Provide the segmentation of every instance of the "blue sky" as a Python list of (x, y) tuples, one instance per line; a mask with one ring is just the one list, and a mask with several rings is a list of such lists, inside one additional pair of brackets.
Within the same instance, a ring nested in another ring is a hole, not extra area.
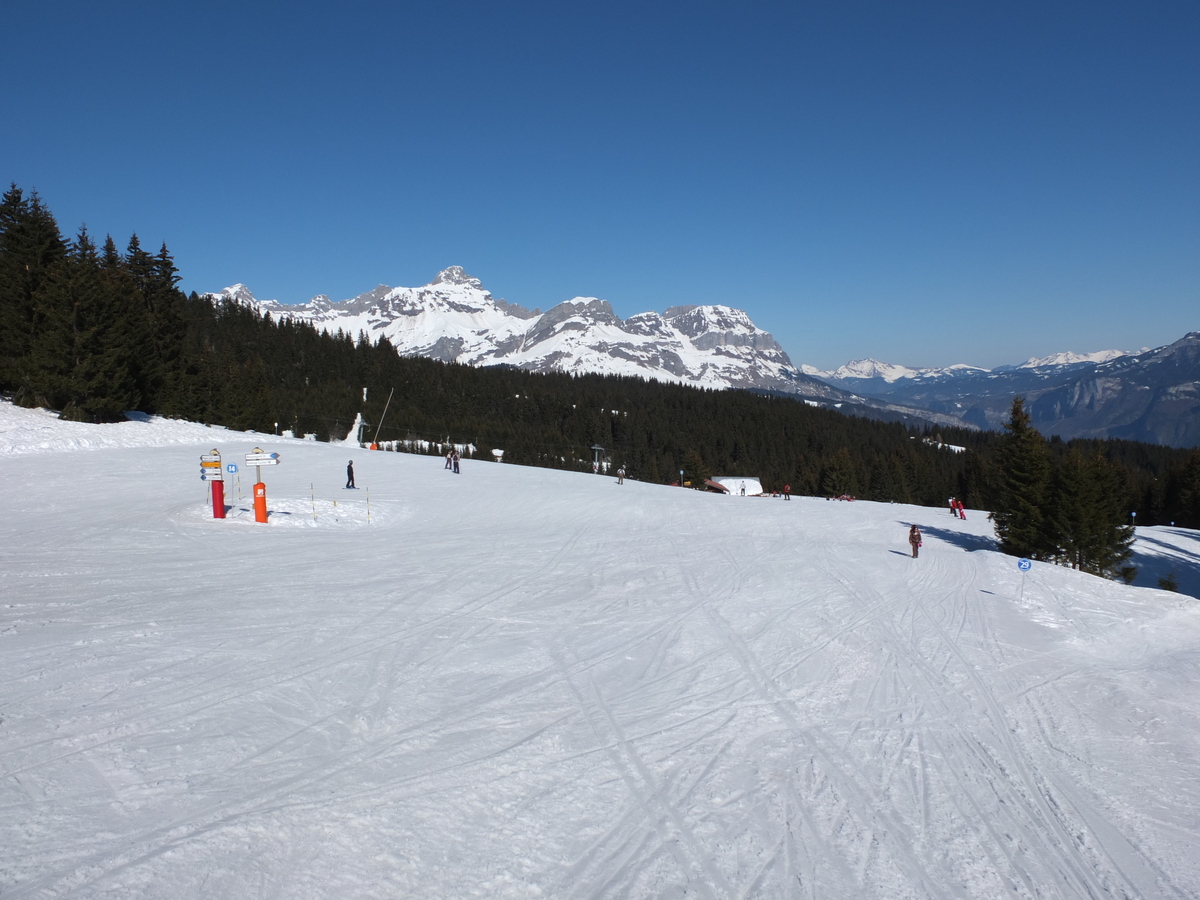
[(245, 282), (261, 297), (299, 303), (320, 292), (342, 300), (377, 285), (423, 285), (446, 265), (461, 264), (497, 296), (542, 309), (577, 295), (603, 296), (623, 315), (685, 303), (723, 303), (743, 308), (799, 362), (831, 367), (864, 355), (911, 365), (1003, 364), (1060, 350), (1127, 349), (1170, 342), (1200, 325), (1200, 3), (1178, 3), (433, 3), (23, 3), (6, 6), (4, 54), (0, 54), (0, 179), (39, 191), (64, 227), (170, 245), (190, 291)]

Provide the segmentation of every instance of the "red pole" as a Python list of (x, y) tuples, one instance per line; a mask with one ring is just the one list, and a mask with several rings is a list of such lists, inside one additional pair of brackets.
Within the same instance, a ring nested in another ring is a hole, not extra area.
[(223, 481), (215, 480), (212, 483), (212, 493), (213, 515), (214, 519), (222, 519), (226, 518), (224, 499)]
[(267, 523), (268, 519), (267, 511), (265, 483), (259, 481), (254, 486), (254, 499), (255, 521), (258, 523)]

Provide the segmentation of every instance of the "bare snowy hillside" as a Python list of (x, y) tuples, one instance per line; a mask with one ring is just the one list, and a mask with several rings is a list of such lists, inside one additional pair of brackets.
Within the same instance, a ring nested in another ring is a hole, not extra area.
[[(1064, 898), (1190, 898), (1200, 895), (1200, 611), (1193, 599), (1041, 565), (1022, 577), (1013, 559), (994, 553), (985, 514), (880, 504), (731, 497), (467, 459), (456, 476), (439, 459), (247, 435), (156, 419), (116, 426), (79, 426), (0, 403), (0, 475), (9, 489), (0, 539), (4, 576), (0, 586), (0, 897), (353, 897)], [(282, 465), (265, 472), (271, 521), (258, 526), (231, 478), (229, 519), (212, 520), (197, 457), (215, 446), (232, 462), (257, 445), (281, 453)], [(1200, 547), (1195, 531), (1139, 529), (1138, 552), (1196, 573)], [(920, 559), (910, 558), (904, 536), (911, 521), (926, 530)], [(342, 490), (348, 457), (363, 491)]]

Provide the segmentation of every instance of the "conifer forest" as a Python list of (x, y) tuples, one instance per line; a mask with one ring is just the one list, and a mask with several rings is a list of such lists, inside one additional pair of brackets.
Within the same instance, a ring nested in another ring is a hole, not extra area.
[(120, 421), (129, 410), (249, 430), (344, 438), (360, 411), (367, 422), (366, 438), (437, 454), (449, 443), (472, 446), (477, 457), (491, 461), (493, 448), (503, 449), (506, 463), (591, 471), (594, 445), (630, 478), (653, 482), (702, 484), (711, 475), (756, 475), (768, 491), (789, 484), (793, 493), (943, 506), (954, 496), (971, 508), (994, 510), (1001, 549), (1112, 576), (1121, 574), (1132, 534), (1130, 522), (1200, 528), (1200, 451), (1113, 440), (1047, 440), (1031, 428), (1018, 397), (1012, 419), (1003, 434), (865, 420), (779, 396), (701, 389), (624, 377), (533, 373), (509, 368), (475, 368), (398, 354), (388, 340), (320, 332), (309, 325), (271, 319), (243, 306), (185, 293), (168, 247), (150, 252), (133, 235), (120, 250), (111, 236), (99, 241), (84, 229), (66, 239), (41, 197), (12, 185), (0, 201), (0, 391), (18, 405), (50, 408), (66, 419), (95, 422)]

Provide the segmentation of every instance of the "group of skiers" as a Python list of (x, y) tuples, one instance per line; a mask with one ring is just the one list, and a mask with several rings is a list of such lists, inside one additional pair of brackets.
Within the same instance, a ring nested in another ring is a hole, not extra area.
[(964, 506), (961, 500), (952, 496), (948, 501), (951, 514), (962, 520), (966, 519)]
[[(445, 469), (450, 470), (456, 474), (461, 474), (460, 469), (460, 464), (461, 456), (456, 447), (446, 454)], [(345, 487), (347, 489), (356, 489), (353, 460), (349, 460), (346, 469), (347, 481)]]

